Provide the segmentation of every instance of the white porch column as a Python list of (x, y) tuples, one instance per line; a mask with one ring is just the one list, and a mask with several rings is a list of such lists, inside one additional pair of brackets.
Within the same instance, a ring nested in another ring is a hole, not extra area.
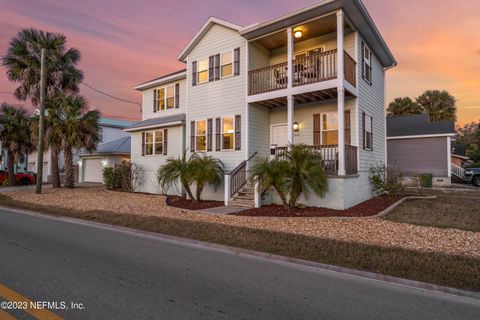
[(230, 174), (225, 174), (224, 177), (224, 202), (225, 206), (227, 206), (229, 205), (230, 197), (230, 188), (231, 178)]
[(289, 144), (293, 144), (294, 142), (294, 133), (293, 129), (294, 117), (294, 100), (292, 95), (288, 95), (287, 98), (287, 133), (288, 131), (287, 139)]
[(451, 152), (451, 137), (447, 137), (447, 153), (448, 161), (447, 159), (448, 167), (448, 177), (451, 178), (452, 165)]
[(287, 63), (288, 73), (287, 86), (288, 88), (292, 88), (293, 84), (293, 73), (294, 75), (293, 68), (294, 47), (293, 32), (293, 31), (291, 27), (287, 29)]
[(343, 11), (339, 10), (341, 11), (337, 11), (337, 71), (338, 85), (337, 89), (338, 109), (338, 156), (338, 175), (342, 176), (346, 174), (345, 165), (345, 125), (344, 121), (345, 105), (344, 71), (344, 18)]

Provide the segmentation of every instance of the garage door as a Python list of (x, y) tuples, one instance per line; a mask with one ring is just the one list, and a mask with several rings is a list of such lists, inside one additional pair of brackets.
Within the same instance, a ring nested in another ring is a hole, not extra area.
[(84, 182), (103, 182), (103, 178), (102, 171), (103, 168), (102, 163), (102, 159), (86, 159), (83, 161), (84, 173)]

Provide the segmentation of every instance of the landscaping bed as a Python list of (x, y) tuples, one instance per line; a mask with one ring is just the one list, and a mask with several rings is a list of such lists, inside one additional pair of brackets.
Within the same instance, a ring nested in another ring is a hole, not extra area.
[(280, 205), (270, 205), (234, 213), (231, 215), (244, 216), (271, 217), (367, 217), (376, 215), (386, 209), (400, 199), (400, 197), (376, 197), (363, 202), (351, 208), (344, 210), (339, 210), (315, 207), (297, 208), (294, 209), (286, 208)]
[(166, 203), (167, 205), (179, 208), (191, 210), (199, 210), (211, 208), (224, 206), (224, 202), (220, 201), (194, 201), (190, 199), (186, 199), (185, 197), (175, 196), (167, 196), (166, 199)]

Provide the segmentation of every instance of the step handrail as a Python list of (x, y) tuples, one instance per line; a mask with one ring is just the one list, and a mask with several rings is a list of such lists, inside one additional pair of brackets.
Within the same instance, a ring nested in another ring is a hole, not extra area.
[(229, 191), (229, 196), (232, 197), (247, 183), (247, 170), (246, 172), (247, 163), (255, 157), (258, 153), (259, 152), (254, 152), (248, 159), (243, 161), (234, 169), (229, 173), (227, 174), (230, 176)]

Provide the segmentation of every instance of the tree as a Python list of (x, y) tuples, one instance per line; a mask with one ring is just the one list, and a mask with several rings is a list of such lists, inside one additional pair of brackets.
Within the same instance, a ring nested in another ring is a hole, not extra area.
[[(182, 186), (189, 198), (195, 201), (201, 201), (201, 195), (206, 185), (211, 185), (216, 187), (223, 181), (224, 169), (222, 162), (219, 160), (210, 156), (201, 156), (196, 153), (192, 154), (187, 160), (186, 150), (181, 157), (173, 159), (167, 159), (165, 164), (159, 168), (157, 175), (157, 179), (160, 189), (166, 193), (170, 188), (175, 187), (176, 183), (180, 182)], [(193, 194), (192, 187), (195, 183), (196, 188), (195, 197)]]
[(99, 141), (98, 128), (99, 111), (95, 110), (88, 111), (87, 101), (82, 96), (76, 95), (67, 95), (58, 91), (55, 96), (48, 101), (48, 116), (52, 131), (47, 130), (49, 134), (56, 135), (61, 140), (61, 147), (64, 152), (64, 165), (65, 169), (64, 182), (65, 187), (70, 188), (74, 188), (74, 176), (73, 149), (79, 149), (84, 148), (89, 151), (93, 151)]
[(8, 181), (10, 186), (16, 186), (16, 181), (14, 169), (15, 161), (20, 155), (31, 151), (33, 146), (31, 141), (29, 116), (26, 110), (21, 107), (16, 107), (3, 103), (0, 107), (0, 140), (7, 149), (8, 153), (7, 165), (8, 169)]
[(456, 120), (456, 101), (455, 97), (451, 96), (447, 91), (433, 90), (428, 90), (415, 100), (424, 110), (429, 116), (430, 121), (437, 121)]
[(408, 97), (400, 97), (395, 99), (388, 105), (388, 116), (398, 116), (413, 115), (422, 114), (423, 110), (421, 106)]
[(276, 158), (271, 161), (265, 160), (259, 162), (253, 166), (250, 181), (257, 182), (261, 185), (263, 190), (273, 187), (281, 199), (284, 206), (292, 209), (296, 207), (299, 199), (302, 195), (307, 198), (311, 191), (320, 197), (324, 196), (328, 188), (327, 177), (321, 162), (321, 157), (304, 144), (291, 145), (285, 155), (286, 160)]
[(477, 124), (477, 122), (473, 122), (466, 124), (462, 127), (457, 127), (456, 130), (456, 142), (458, 143), (467, 145), (474, 144), (480, 147), (480, 120)]
[[(47, 52), (45, 64), (46, 83), (46, 98), (51, 100), (55, 95), (56, 91), (62, 91), (66, 94), (72, 94), (79, 91), (78, 85), (83, 79), (83, 73), (79, 70), (76, 67), (80, 60), (80, 51), (74, 48), (66, 49), (66, 37), (62, 34), (46, 32), (35, 29), (22, 29), (11, 41), (6, 55), (2, 57), (2, 64), (7, 70), (7, 75), (8, 79), (19, 84), (15, 91), (15, 96), (20, 100), (27, 100), (29, 97), (33, 105), (37, 107), (40, 99), (40, 59), (41, 49), (45, 48)], [(47, 117), (45, 125), (46, 131), (46, 145), (51, 148), (52, 156), (51, 162), (53, 179), (53, 186), (58, 187), (60, 183), (59, 178), (58, 157), (60, 150), (60, 141), (54, 130), (48, 129), (51, 123)], [(38, 143), (38, 125), (34, 134)]]

